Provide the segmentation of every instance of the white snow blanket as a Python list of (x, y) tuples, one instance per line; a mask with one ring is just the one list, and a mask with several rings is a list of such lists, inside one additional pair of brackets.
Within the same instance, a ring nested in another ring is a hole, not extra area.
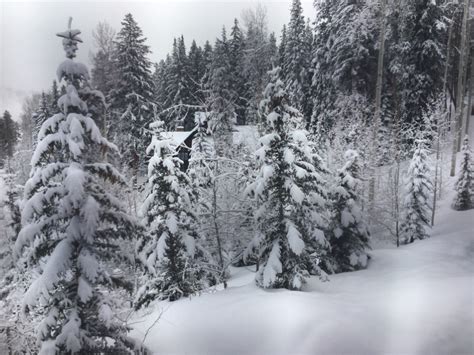
[(140, 341), (162, 311), (161, 319), (149, 331), (145, 343), (155, 354), (257, 354), (262, 355), (297, 354), (474, 354), (473, 314), (474, 310), (474, 210), (459, 212), (451, 210), (449, 206), (452, 200), (450, 196), (443, 200), (437, 215), (437, 225), (432, 232), (432, 238), (397, 248), (381, 249), (372, 251), (372, 259), (367, 270), (330, 276), (330, 282), (321, 283), (317, 278), (311, 279), (302, 292), (283, 290), (261, 290), (254, 284), (254, 271), (250, 268), (233, 269), (229, 287), (172, 303), (160, 302), (136, 319), (132, 336)]

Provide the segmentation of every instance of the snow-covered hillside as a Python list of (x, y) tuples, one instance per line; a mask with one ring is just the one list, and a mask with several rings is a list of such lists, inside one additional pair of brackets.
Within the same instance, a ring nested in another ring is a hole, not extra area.
[(372, 260), (367, 270), (330, 276), (330, 281), (323, 283), (313, 277), (302, 292), (283, 290), (263, 290), (254, 285), (254, 271), (250, 268), (233, 269), (228, 289), (216, 291), (171, 303), (163, 302), (155, 304), (154, 312), (136, 320), (132, 336), (140, 340), (162, 311), (161, 319), (149, 330), (145, 344), (156, 354), (462, 354), (472, 354), (474, 350), (474, 277), (474, 210), (457, 212), (450, 209), (451, 195), (442, 200), (438, 214), (439, 218), (430, 239), (395, 249), (381, 249), (372, 251)]

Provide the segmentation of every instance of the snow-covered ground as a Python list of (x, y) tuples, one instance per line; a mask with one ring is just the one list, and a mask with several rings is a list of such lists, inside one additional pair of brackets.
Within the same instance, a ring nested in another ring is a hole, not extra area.
[[(399, 248), (380, 249), (372, 251), (372, 260), (367, 270), (330, 276), (330, 281), (322, 283), (316, 278), (310, 279), (303, 292), (280, 290), (261, 290), (254, 283), (254, 274), (251, 268), (233, 269), (229, 287), (172, 303), (166, 302), (157, 303), (151, 313), (137, 318), (132, 336), (141, 341), (148, 329), (145, 345), (156, 354), (272, 354), (474, 354), (474, 211), (456, 212), (450, 208), (451, 196), (447, 196), (441, 203), (432, 238)], [(149, 329), (161, 312), (161, 319)]]

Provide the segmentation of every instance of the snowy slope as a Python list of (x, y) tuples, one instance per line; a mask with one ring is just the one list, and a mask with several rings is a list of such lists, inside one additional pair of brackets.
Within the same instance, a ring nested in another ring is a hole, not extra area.
[(474, 306), (474, 235), (473, 231), (474, 211), (456, 212), (450, 209), (451, 196), (441, 202), (437, 223), (430, 239), (396, 249), (373, 250), (371, 264), (367, 270), (331, 276), (331, 281), (322, 283), (315, 278), (308, 283), (304, 292), (281, 290), (264, 291), (254, 286), (254, 273), (247, 268), (233, 269), (229, 288), (171, 303), (165, 302), (157, 303), (152, 313), (137, 319), (131, 336), (140, 340), (162, 311), (161, 320), (149, 330), (145, 344), (156, 354), (390, 354), (474, 354), (473, 330)]

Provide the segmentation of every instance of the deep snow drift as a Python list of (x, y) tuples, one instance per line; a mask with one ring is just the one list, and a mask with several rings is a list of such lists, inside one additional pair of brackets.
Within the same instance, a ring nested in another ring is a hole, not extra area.
[[(282, 290), (263, 290), (255, 286), (253, 268), (232, 269), (232, 277), (226, 290), (219, 289), (173, 303), (165, 302), (156, 303), (152, 312), (135, 318), (133, 337), (141, 341), (148, 329), (145, 345), (156, 354), (383, 354), (474, 354), (473, 320), (474, 316), (474, 211), (456, 212), (451, 209), (452, 193), (441, 202), (432, 238), (406, 246), (371, 251), (372, 259), (367, 270), (330, 276), (330, 282), (321, 282), (316, 278), (311, 279), (302, 292)], [(161, 319), (149, 330), (161, 312)]]

